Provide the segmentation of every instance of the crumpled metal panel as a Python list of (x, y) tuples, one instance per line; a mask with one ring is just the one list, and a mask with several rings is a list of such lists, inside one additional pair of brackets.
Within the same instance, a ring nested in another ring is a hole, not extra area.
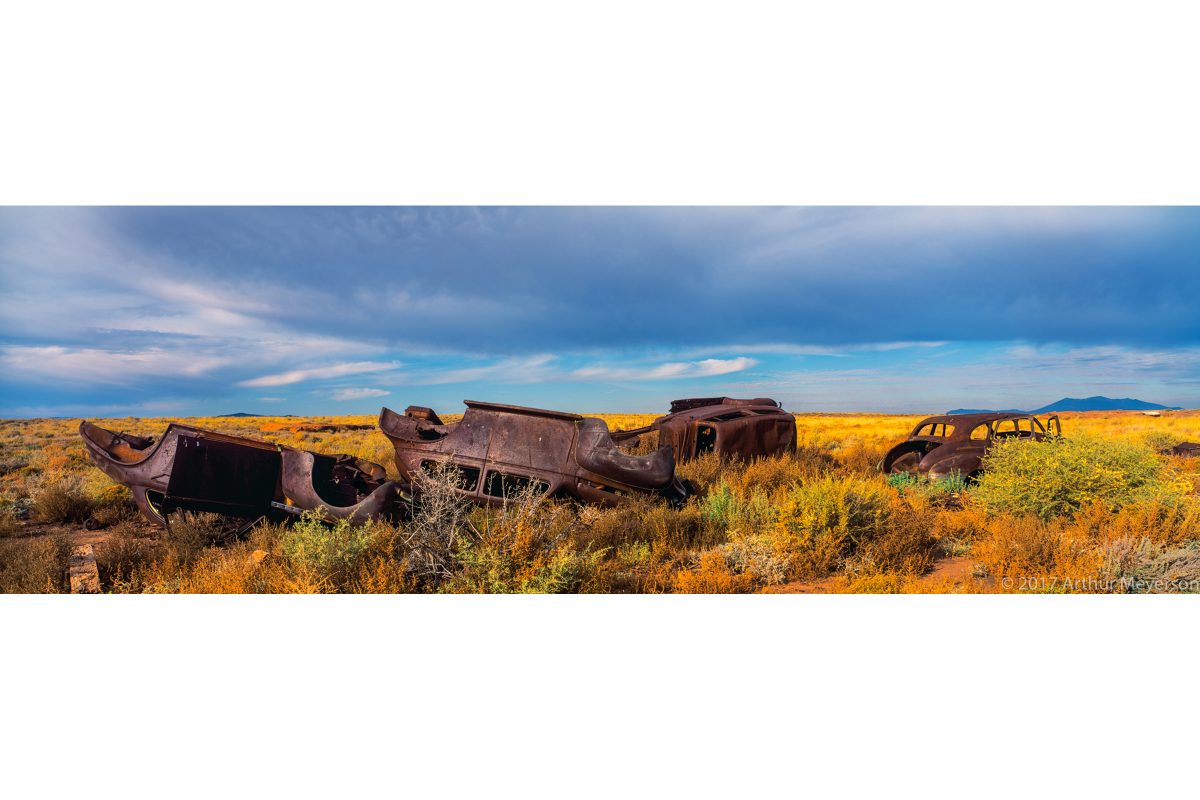
[(613, 438), (622, 443), (633, 444), (643, 435), (657, 430), (660, 444), (670, 444), (678, 464), (711, 452), (724, 459), (736, 458), (744, 461), (796, 452), (797, 434), (795, 416), (782, 410), (778, 401), (768, 398), (740, 399), (725, 397), (709, 398), (689, 398), (672, 401), (669, 413), (642, 428), (614, 433)]
[(143, 516), (165, 528), (169, 514), (176, 510), (209, 511), (247, 519), (273, 518), (303, 510), (321, 510), (326, 520), (347, 519), (360, 522), (373, 517), (395, 518), (406, 512), (407, 486), (387, 480), (383, 466), (346, 455), (329, 456), (175, 423), (171, 424), (159, 440), (110, 431), (83, 420), (79, 431), (90, 460), (113, 480), (129, 487)]
[(658, 494), (678, 503), (687, 497), (688, 490), (674, 475), (674, 460), (670, 446), (645, 456), (634, 456), (620, 451), (603, 421), (569, 413), (466, 400), (467, 411), (459, 422), (446, 424), (429, 408), (410, 406), (403, 415), (384, 407), (380, 412), (379, 427), (395, 448), (397, 468), (404, 479), (415, 482), (421, 473), (440, 463), (451, 463), (460, 469), (462, 492), (477, 502), (493, 504), (502, 503), (511, 490), (534, 483), (544, 495), (566, 495), (587, 503), (614, 504), (633, 494)]

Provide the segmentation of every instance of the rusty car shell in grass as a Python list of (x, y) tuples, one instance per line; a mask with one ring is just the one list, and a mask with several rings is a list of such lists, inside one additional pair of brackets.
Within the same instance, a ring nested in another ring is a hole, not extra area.
[(586, 503), (615, 505), (631, 495), (659, 495), (676, 504), (687, 498), (689, 488), (675, 477), (673, 452), (669, 446), (640, 457), (623, 452), (613, 439), (604, 421), (569, 413), (475, 401), (464, 401), (467, 409), (460, 421), (445, 424), (430, 408), (410, 406), (403, 415), (385, 407), (380, 411), (379, 428), (394, 446), (397, 467), (402, 478), (417, 484), (423, 473), (437, 472), (439, 465), (454, 465), (460, 493), (474, 501), (494, 506), (521, 491), (531, 491), (542, 496), (567, 496)]
[(910, 473), (938, 480), (957, 475), (969, 480), (977, 478), (981, 472), (983, 457), (998, 441), (1012, 439), (1041, 440), (1050, 435), (1061, 436), (1061, 424), (1057, 415), (1050, 416), (1044, 422), (1032, 414), (1009, 412), (995, 412), (931, 416), (919, 421), (907, 439), (890, 449), (880, 464), (881, 471), (888, 474)]
[(671, 444), (678, 465), (707, 453), (714, 453), (721, 458), (748, 461), (758, 458), (795, 452), (797, 445), (797, 431), (795, 417), (782, 409), (777, 401), (769, 398), (740, 399), (717, 397), (674, 400), (669, 412), (646, 427), (614, 433), (614, 440), (627, 445), (634, 445), (645, 433), (658, 432), (660, 444)]
[(306, 510), (320, 511), (325, 520), (365, 521), (372, 518), (395, 518), (402, 515), (407, 494), (403, 485), (387, 481), (383, 466), (347, 455), (320, 454), (175, 423), (157, 440), (109, 430), (83, 420), (79, 432), (91, 461), (115, 481), (129, 487), (141, 513), (153, 522), (166, 528), (170, 514), (176, 510), (211, 512), (253, 521), (263, 517), (277, 519)]

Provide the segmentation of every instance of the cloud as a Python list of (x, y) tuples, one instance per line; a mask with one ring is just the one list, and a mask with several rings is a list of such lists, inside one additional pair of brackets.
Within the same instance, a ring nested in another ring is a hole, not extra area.
[(348, 375), (384, 371), (400, 368), (401, 364), (397, 362), (349, 362), (313, 368), (291, 370), (283, 373), (271, 374), (239, 382), (238, 386), (257, 387), (268, 387), (290, 385), (310, 380), (336, 378)]
[(573, 378), (591, 381), (606, 381), (610, 380), (625, 381), (652, 380), (712, 377), (742, 371), (755, 365), (757, 361), (746, 356), (732, 359), (718, 359), (712, 358), (690, 362), (672, 362), (649, 367), (619, 367), (598, 365), (579, 368), (570, 373)]
[(386, 396), (391, 393), (385, 390), (370, 388), (346, 388), (333, 391), (330, 396), (333, 400), (344, 401)]
[(51, 405), (22, 406), (3, 409), (2, 413), (7, 416), (18, 417), (69, 417), (92, 418), (126, 416), (147, 416), (152, 417), (177, 414), (187, 408), (186, 402), (178, 400), (155, 400), (145, 402), (105, 404), (86, 404), (74, 403)]
[(837, 369), (774, 369), (728, 388), (748, 394), (767, 394), (782, 400), (792, 410), (827, 411), (886, 411), (920, 413), (941, 413), (955, 407), (1000, 408), (1035, 408), (1067, 396), (1101, 395), (1136, 398), (1171, 405), (1196, 406), (1200, 397), (1190, 385), (1200, 372), (1200, 348), (1169, 350), (1111, 347), (1072, 348), (1021, 343), (981, 347), (956, 347), (938, 359), (913, 357), (899, 361)]
[(945, 346), (948, 341), (896, 341), (894, 342), (870, 342), (850, 345), (832, 346), (819, 346), (783, 343), (729, 344), (711, 346), (686, 350), (685, 353), (710, 354), (746, 353), (780, 355), (831, 357), (844, 357), (860, 353), (879, 352), (923, 348), (936, 348)]
[(29, 375), (37, 375), (74, 382), (91, 382), (124, 385), (139, 377), (183, 376), (200, 377), (228, 363), (230, 359), (207, 356), (184, 359), (162, 348), (153, 348), (136, 351), (118, 351), (93, 348), (75, 348), (59, 346), (8, 346), (0, 349), (0, 362), (6, 370)]
[[(6, 208), (0, 209), (0, 358), (5, 392), (26, 406), (56, 406), (107, 391), (104, 399), (184, 395), (217, 407), (251, 398), (240, 389), (310, 384), (322, 399), (356, 373), (410, 366), (388, 377), (389, 385), (476, 385), (518, 396), (517, 386), (622, 382), (627, 394), (638, 384), (747, 374), (755, 357), (755, 373), (772, 374), (778, 362), (824, 357), (876, 369), (947, 354), (957, 345), (1004, 347), (1018, 341), (1042, 349), (1040, 365), (1007, 376), (1014, 383), (1037, 371), (1050, 381), (1077, 369), (1101, 376), (1093, 354), (1113, 351), (1105, 381), (1160, 380), (1143, 366), (1147, 352), (1177, 353), (1199, 346), (1200, 208), (329, 208)], [(1184, 362), (1172, 371), (1173, 385), (1195, 383), (1200, 367)], [(592, 402), (585, 390), (562, 388), (561, 405)], [(326, 372), (355, 364), (382, 365), (363, 372)]]
[(502, 359), (492, 363), (457, 369), (426, 371), (406, 377), (405, 384), (426, 386), (435, 385), (486, 382), (509, 385), (516, 384), (547, 384), (563, 382), (649, 381), (712, 377), (748, 369), (757, 363), (754, 359), (743, 357), (728, 359), (711, 358), (693, 361), (650, 364), (637, 364), (591, 363), (578, 367), (571, 367), (561, 363), (563, 359), (543, 354), (523, 359)]
[(560, 376), (561, 372), (552, 368), (551, 364), (555, 361), (555, 356), (547, 354), (540, 354), (529, 357), (504, 359), (489, 364), (451, 369), (429, 370), (411, 377), (408, 382), (417, 385), (431, 385), (465, 383), (488, 381), (511, 384), (544, 382)]

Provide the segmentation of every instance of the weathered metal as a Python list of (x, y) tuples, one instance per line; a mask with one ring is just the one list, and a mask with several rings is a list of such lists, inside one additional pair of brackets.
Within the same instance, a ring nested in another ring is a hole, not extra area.
[(677, 504), (688, 496), (688, 487), (675, 477), (673, 452), (669, 445), (642, 457), (621, 452), (603, 421), (569, 413), (465, 400), (467, 410), (460, 421), (446, 424), (429, 408), (410, 406), (403, 415), (384, 407), (381, 411), (378, 425), (394, 446), (397, 468), (404, 479), (415, 482), (440, 464), (453, 464), (458, 470), (460, 492), (474, 501), (494, 505), (529, 486), (543, 496), (568, 496), (584, 502), (612, 505), (631, 495), (660, 495)]
[(670, 444), (678, 465), (698, 456), (711, 452), (724, 459), (734, 458), (747, 461), (758, 458), (795, 452), (797, 444), (796, 417), (782, 409), (777, 401), (769, 398), (741, 399), (719, 397), (679, 399), (672, 402), (669, 413), (642, 428), (614, 433), (612, 438), (621, 443), (633, 446), (644, 435), (657, 431), (660, 444)]
[(165, 528), (170, 514), (177, 510), (206, 511), (249, 520), (319, 509), (326, 520), (348, 519), (359, 523), (373, 517), (393, 518), (403, 513), (407, 495), (405, 485), (387, 481), (383, 466), (346, 455), (325, 455), (175, 423), (157, 440), (116, 432), (82, 421), (79, 431), (91, 461), (113, 479), (129, 488), (143, 516)]
[(1014, 438), (1040, 441), (1049, 435), (1061, 436), (1061, 423), (1057, 415), (1049, 416), (1044, 423), (1034, 415), (1021, 413), (977, 413), (931, 416), (918, 423), (905, 441), (898, 444), (888, 451), (880, 465), (882, 471), (889, 474), (911, 473), (937, 480), (956, 474), (968, 479), (974, 479), (981, 473), (983, 456), (999, 441)]

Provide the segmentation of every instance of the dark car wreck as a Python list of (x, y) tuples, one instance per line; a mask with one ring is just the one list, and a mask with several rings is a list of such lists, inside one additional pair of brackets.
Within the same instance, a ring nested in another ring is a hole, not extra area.
[(1049, 416), (1045, 422), (1030, 414), (1016, 413), (979, 413), (933, 416), (919, 422), (906, 440), (889, 450), (880, 464), (881, 471), (888, 474), (911, 473), (937, 480), (957, 474), (971, 481), (981, 473), (983, 456), (998, 441), (1009, 439), (1043, 440), (1047, 435), (1061, 436), (1061, 424), (1057, 415)]
[(645, 435), (657, 431), (659, 444), (670, 444), (678, 465), (707, 453), (714, 453), (723, 459), (734, 458), (746, 461), (758, 458), (795, 452), (797, 445), (796, 417), (782, 409), (777, 401), (769, 398), (741, 399), (719, 397), (715, 398), (691, 398), (672, 401), (669, 412), (645, 427), (613, 433), (614, 440), (625, 445), (634, 445)]
[(465, 400), (467, 411), (460, 421), (446, 424), (429, 408), (411, 406), (401, 415), (385, 407), (381, 412), (378, 425), (394, 446), (397, 469), (405, 480), (417, 482), (422, 473), (435, 470), (439, 464), (451, 464), (458, 469), (459, 490), (473, 501), (494, 505), (517, 492), (530, 489), (542, 496), (568, 496), (584, 502), (612, 505), (631, 495), (659, 495), (674, 503), (682, 503), (690, 493), (687, 486), (675, 477), (675, 461), (670, 445), (642, 457), (621, 452), (604, 421), (569, 413)]
[(371, 518), (395, 518), (404, 513), (410, 497), (404, 484), (387, 481), (383, 466), (347, 455), (325, 455), (173, 423), (158, 440), (114, 432), (84, 421), (79, 430), (91, 461), (115, 481), (128, 487), (144, 517), (165, 528), (171, 513), (177, 510), (212, 512), (253, 522), (264, 517), (277, 519), (306, 510), (320, 510), (325, 519), (361, 522)]

